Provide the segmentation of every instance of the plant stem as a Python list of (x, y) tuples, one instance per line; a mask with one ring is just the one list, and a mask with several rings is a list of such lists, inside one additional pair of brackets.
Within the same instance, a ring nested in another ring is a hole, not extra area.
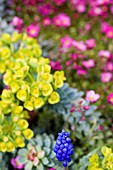
[(30, 73), (28, 72), (27, 74), (32, 83), (34, 82), (34, 80)]
[(68, 167), (67, 167), (63, 170), (68, 170)]

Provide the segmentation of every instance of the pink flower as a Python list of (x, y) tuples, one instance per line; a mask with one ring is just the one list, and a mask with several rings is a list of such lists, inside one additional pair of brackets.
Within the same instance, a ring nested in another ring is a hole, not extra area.
[(43, 16), (49, 16), (47, 15), (51, 14), (52, 10), (52, 8), (50, 4), (48, 3), (41, 5), (38, 6), (38, 12)]
[(58, 15), (53, 18), (53, 23), (55, 26), (62, 27), (69, 27), (71, 24), (70, 18), (67, 14), (61, 13), (58, 14)]
[(100, 56), (98, 57), (103, 57), (110, 58), (110, 54), (111, 55), (109, 51), (105, 50), (100, 50), (98, 54)]
[(77, 11), (80, 13), (82, 13), (86, 11), (86, 5), (83, 3), (79, 3), (76, 7)]
[(67, 0), (54, 0), (54, 3), (58, 6), (59, 6), (63, 5), (66, 1)]
[(86, 68), (89, 69), (95, 66), (95, 64), (94, 60), (90, 59), (86, 61), (82, 61), (82, 65)]
[(72, 60), (68, 60), (67, 62), (66, 60), (66, 66), (70, 66), (72, 64)]
[(108, 23), (104, 22), (102, 22), (101, 25), (101, 31), (102, 33), (106, 33), (109, 28), (110, 27)]
[(18, 162), (19, 156), (15, 157), (17, 158), (12, 158), (11, 161), (12, 166), (16, 169), (20, 169), (20, 170), (24, 168), (24, 164), (21, 164)]
[(78, 58), (77, 54), (73, 54), (75, 53), (71, 54), (70, 58), (73, 60), (76, 60)]
[(91, 25), (87, 23), (85, 24), (85, 28), (88, 32), (91, 28)]
[(10, 24), (16, 27), (18, 27), (22, 26), (23, 22), (24, 21), (20, 18), (16, 16), (15, 15), (12, 19), (12, 20)]
[(78, 42), (74, 40), (73, 41), (73, 46), (79, 50), (82, 51), (86, 51), (86, 47), (87, 48), (85, 44), (83, 44), (85, 43), (81, 41), (79, 42)]
[(40, 29), (39, 26), (33, 25), (32, 24), (26, 28), (26, 30), (27, 34), (31, 37), (37, 37)]
[(107, 100), (112, 106), (113, 104), (113, 93), (110, 93), (107, 98)]
[(92, 39), (86, 40), (86, 42), (87, 48), (91, 49), (95, 47), (96, 45), (95, 39), (94, 38), (90, 38)]
[(87, 71), (81, 68), (77, 69), (77, 74), (80, 75), (86, 75), (87, 73)]
[(51, 22), (50, 18), (44, 18), (43, 20), (43, 24), (44, 26), (48, 26), (52, 23)]
[(62, 68), (62, 66), (61, 66), (59, 61), (56, 61), (56, 62), (52, 60), (51, 59), (50, 64), (52, 69), (55, 70), (61, 70)]
[(104, 82), (109, 82), (111, 80), (112, 76), (112, 74), (108, 72), (103, 72), (101, 75), (101, 81)]
[(65, 37), (61, 38), (60, 43), (61, 41), (62, 48), (69, 48), (73, 46), (73, 39), (71, 38), (67, 35)]
[(113, 38), (113, 27), (110, 27), (106, 32), (106, 36), (109, 38)]
[(96, 102), (100, 97), (100, 95), (95, 93), (95, 91), (93, 90), (89, 90), (91, 91), (87, 91), (86, 94), (86, 100), (90, 101), (91, 102)]
[(113, 4), (112, 6), (111, 4), (110, 9), (111, 14), (113, 14)]
[(105, 68), (107, 71), (113, 71), (113, 62), (107, 62)]

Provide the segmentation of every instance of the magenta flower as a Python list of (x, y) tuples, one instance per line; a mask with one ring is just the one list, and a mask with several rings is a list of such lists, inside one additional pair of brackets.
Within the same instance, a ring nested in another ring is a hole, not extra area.
[(48, 3), (41, 5), (38, 6), (38, 9), (37, 9), (40, 14), (45, 17), (45, 16), (49, 16), (47, 15), (51, 14), (52, 10), (52, 8), (50, 4)]
[(50, 18), (44, 18), (43, 20), (43, 24), (44, 26), (48, 26), (52, 23), (51, 22)]
[(18, 27), (22, 26), (23, 22), (24, 21), (20, 18), (16, 16), (14, 16), (10, 24), (16, 27)]
[(100, 56), (98, 57), (103, 57), (110, 58), (110, 54), (111, 55), (109, 51), (105, 50), (100, 50), (98, 54)]
[(67, 0), (54, 0), (54, 3), (58, 6), (59, 6), (63, 5), (66, 1)]
[(87, 91), (86, 94), (86, 100), (87, 100), (93, 103), (94, 102), (96, 102), (100, 97), (100, 95), (95, 93), (95, 91), (93, 90), (89, 90), (91, 91)]
[(92, 39), (86, 40), (86, 42), (87, 48), (91, 49), (95, 47), (96, 45), (95, 39), (94, 38), (90, 38)]
[(81, 68), (80, 68), (78, 69), (77, 70), (77, 74), (80, 75), (87, 75), (87, 71)]
[(113, 104), (113, 93), (110, 93), (107, 98), (107, 100), (112, 106)]
[(93, 59), (90, 59), (86, 61), (82, 61), (82, 65), (86, 68), (89, 69), (95, 66), (95, 63)]
[(83, 44), (85, 43), (81, 41), (79, 42), (78, 42), (74, 40), (73, 41), (73, 46), (79, 50), (82, 51), (86, 51), (87, 48), (85, 44)]
[(113, 14), (113, 4), (112, 6), (111, 4), (110, 9), (111, 14)]
[(40, 30), (39, 26), (33, 25), (32, 24), (26, 28), (26, 31), (29, 36), (32, 37), (36, 38), (37, 37)]
[(73, 39), (71, 38), (67, 35), (65, 37), (61, 38), (61, 40), (60, 41), (63, 49), (71, 48), (73, 45)]
[(87, 31), (91, 30), (91, 25), (87, 23), (86, 22), (85, 26), (84, 26)]
[(86, 11), (86, 5), (84, 3), (79, 3), (76, 7), (76, 11), (77, 9), (78, 13), (82, 13)]
[(113, 62), (107, 62), (105, 66), (105, 69), (108, 71), (113, 71)]
[(111, 80), (112, 76), (112, 74), (108, 72), (103, 72), (101, 75), (101, 81), (104, 82), (109, 82)]
[(15, 157), (17, 158), (12, 158), (11, 161), (12, 166), (16, 169), (19, 169), (20, 170), (24, 168), (24, 164), (21, 164), (18, 162), (19, 156)]
[(111, 27), (107, 30), (106, 35), (108, 38), (113, 38), (113, 27)]
[(101, 31), (102, 33), (106, 33), (109, 28), (110, 27), (108, 23), (104, 22), (102, 22), (101, 25)]
[(59, 61), (56, 61), (56, 62), (52, 60), (51, 59), (50, 64), (52, 69), (55, 70), (61, 70), (62, 68), (62, 66), (61, 66)]
[(70, 18), (67, 14), (63, 13), (59, 13), (58, 15), (53, 18), (53, 23), (55, 26), (62, 27), (69, 27), (71, 24)]

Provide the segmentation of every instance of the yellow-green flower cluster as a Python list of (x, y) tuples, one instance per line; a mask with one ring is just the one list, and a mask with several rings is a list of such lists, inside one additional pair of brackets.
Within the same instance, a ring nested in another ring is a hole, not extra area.
[(26, 119), (29, 117), (28, 112), (39, 108), (43, 106), (47, 103), (51, 104), (55, 104), (60, 101), (60, 97), (57, 91), (57, 89), (62, 87), (65, 79), (64, 72), (62, 71), (57, 71), (52, 74), (51, 71), (51, 67), (49, 63), (49, 59), (41, 57), (42, 52), (39, 45), (38, 45), (36, 40), (27, 36), (26, 34), (13, 33), (11, 37), (9, 34), (3, 34), (0, 39), (0, 72), (3, 76), (3, 80), (4, 84), (8, 86), (8, 88), (3, 90), (0, 99), (0, 151), (5, 152), (9, 152), (13, 151), (16, 147), (24, 147), (24, 137), (28, 140), (32, 138), (33, 133), (28, 127), (28, 123)]
[(5, 152), (10, 152), (14, 150), (15, 148), (19, 147), (23, 147), (25, 146), (24, 139), (25, 137), (28, 140), (32, 138), (33, 136), (33, 132), (28, 127), (28, 122), (24, 119), (29, 117), (28, 112), (24, 110), (22, 106), (19, 106), (14, 103), (5, 101), (6, 100), (1, 100), (0, 103), (0, 151)]
[[(17, 100), (24, 103), (23, 104), (24, 108), (25, 108), (30, 111), (41, 107), (45, 104), (47, 103), (54, 104), (58, 103), (60, 101), (60, 97), (57, 91), (57, 89), (62, 87), (65, 79), (64, 72), (62, 71), (56, 71), (53, 75), (51, 72), (51, 67), (49, 63), (49, 59), (41, 57), (41, 50), (39, 46), (36, 41), (32, 38), (27, 37), (26, 33), (22, 36), (21, 34), (16, 33), (11, 37), (7, 34), (3, 35), (1, 38), (1, 42), (2, 46), (0, 48), (0, 55), (1, 61), (0, 61), (2, 66), (0, 71), (2, 73), (6, 73), (4, 74), (4, 78), (3, 80), (6, 85), (8, 85), (11, 91), (11, 95), (15, 96), (15, 100)], [(21, 43), (19, 46), (17, 51), (16, 49), (15, 51), (13, 42), (17, 41), (21, 39)], [(9, 43), (7, 42), (10, 42), (10, 46), (9, 48)]]
[(103, 146), (101, 150), (103, 156), (101, 157), (99, 157), (97, 153), (93, 154), (89, 159), (89, 163), (88, 170), (113, 170), (113, 154), (112, 149), (105, 146)]

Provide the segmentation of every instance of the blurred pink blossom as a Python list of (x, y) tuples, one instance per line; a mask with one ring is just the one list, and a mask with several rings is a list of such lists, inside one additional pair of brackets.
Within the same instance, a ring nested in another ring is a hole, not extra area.
[(67, 14), (63, 13), (60, 13), (53, 18), (53, 23), (55, 26), (62, 27), (69, 27), (71, 24), (70, 18)]
[(21, 26), (22, 26), (23, 22), (24, 21), (20, 18), (16, 16), (15, 15), (12, 19), (11, 23), (10, 24), (16, 27)]
[(105, 66), (105, 69), (108, 71), (113, 71), (113, 62), (107, 62)]
[(95, 39), (94, 38), (90, 38), (92, 39), (86, 40), (86, 42), (87, 48), (91, 49), (95, 47), (96, 45)]
[(90, 59), (86, 61), (82, 61), (82, 65), (86, 68), (89, 69), (95, 66), (95, 61), (92, 59)]
[(66, 1), (67, 0), (54, 0), (54, 3), (58, 6), (59, 6), (63, 5)]
[(101, 75), (101, 81), (104, 82), (109, 82), (111, 80), (112, 76), (112, 74), (108, 72), (103, 72)]
[(87, 73), (87, 71), (81, 68), (77, 69), (77, 74), (80, 75), (86, 75)]
[(85, 44), (83, 44), (85, 43), (81, 41), (79, 42), (78, 42), (74, 40), (73, 42), (73, 46), (79, 50), (84, 51), (86, 51), (86, 47), (87, 48)]
[(100, 50), (98, 54), (100, 56), (98, 57), (103, 57), (110, 58), (110, 54), (111, 55), (109, 51), (105, 50)]
[(52, 23), (51, 22), (50, 18), (44, 18), (43, 21), (42, 21), (44, 26), (48, 26)]
[(61, 66), (59, 61), (55, 61), (51, 60), (50, 63), (51, 66), (53, 70), (61, 70), (62, 68), (62, 66)]
[(107, 100), (112, 106), (113, 104), (113, 93), (110, 93), (107, 98)]
[(37, 37), (40, 30), (39, 26), (37, 26), (32, 24), (26, 28), (26, 31), (29, 36), (32, 37), (36, 38)]
[(61, 41), (62, 48), (69, 48), (73, 46), (73, 39), (71, 38), (67, 35), (65, 37), (61, 38), (60, 43)]
[(51, 15), (52, 9), (52, 8), (50, 4), (48, 3), (40, 5), (39, 5), (37, 10), (38, 10), (39, 13), (43, 16), (44, 16), (44, 17), (49, 15), (50, 13)]
[(24, 164), (18, 162), (19, 156), (16, 157), (11, 159), (11, 163), (14, 168), (20, 170), (24, 168)]
[(93, 90), (89, 90), (91, 91), (87, 91), (86, 94), (86, 100), (90, 101), (91, 102), (96, 102), (100, 97), (100, 95), (95, 93), (95, 91)]

